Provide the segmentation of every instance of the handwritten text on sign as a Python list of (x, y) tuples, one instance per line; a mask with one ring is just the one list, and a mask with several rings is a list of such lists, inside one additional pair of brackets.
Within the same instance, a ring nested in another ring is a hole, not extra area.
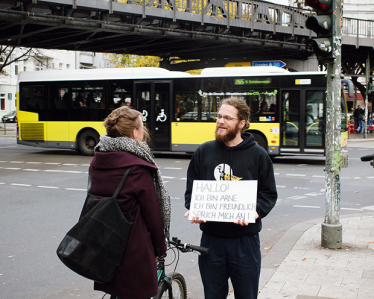
[(199, 180), (193, 182), (189, 219), (193, 217), (198, 217), (202, 220), (224, 222), (234, 222), (238, 220), (244, 220), (251, 223), (255, 223), (257, 191), (257, 180), (230, 181)]

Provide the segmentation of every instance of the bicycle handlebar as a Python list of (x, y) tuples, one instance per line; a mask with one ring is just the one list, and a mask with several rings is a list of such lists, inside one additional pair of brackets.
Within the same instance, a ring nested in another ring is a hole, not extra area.
[(360, 158), (362, 162), (372, 161), (374, 159), (374, 155), (366, 155), (364, 156), (363, 156)]
[(203, 247), (186, 243), (182, 243), (178, 238), (174, 237), (173, 236), (172, 240), (169, 240), (169, 244), (171, 244), (175, 246), (176, 248), (182, 252), (186, 252), (195, 251), (205, 254), (208, 254), (209, 250), (208, 248)]

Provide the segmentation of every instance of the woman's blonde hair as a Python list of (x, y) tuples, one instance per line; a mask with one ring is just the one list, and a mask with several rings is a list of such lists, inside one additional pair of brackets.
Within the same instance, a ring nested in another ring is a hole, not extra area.
[[(142, 124), (142, 114), (138, 111), (127, 106), (122, 106), (112, 111), (104, 121), (104, 125), (107, 131), (107, 135), (113, 138), (120, 137), (126, 137), (133, 138), (132, 134), (134, 129), (138, 129)], [(144, 127), (144, 140), (148, 143), (150, 138), (149, 133), (146, 127)]]

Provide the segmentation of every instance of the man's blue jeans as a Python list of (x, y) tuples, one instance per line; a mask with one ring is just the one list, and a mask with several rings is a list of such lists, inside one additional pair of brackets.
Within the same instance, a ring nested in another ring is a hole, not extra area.
[(362, 134), (364, 132), (364, 128), (365, 124), (364, 120), (358, 120), (358, 123), (357, 132)]

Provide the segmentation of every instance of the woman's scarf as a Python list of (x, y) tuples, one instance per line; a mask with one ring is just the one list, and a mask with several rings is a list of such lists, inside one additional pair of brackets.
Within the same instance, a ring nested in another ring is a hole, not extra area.
[[(135, 139), (126, 137), (121, 137), (113, 138), (106, 135), (102, 135), (99, 142), (95, 148), (95, 152), (112, 152), (125, 151), (135, 155), (144, 160), (152, 164), (157, 166), (152, 156), (151, 151), (146, 142), (142, 142), (139, 144)], [(169, 236), (170, 223), (171, 207), (170, 196), (164, 185), (160, 172), (157, 168), (157, 171), (152, 171), (152, 177), (155, 189), (159, 204), (162, 217), (164, 222), (165, 232), (167, 239)]]

